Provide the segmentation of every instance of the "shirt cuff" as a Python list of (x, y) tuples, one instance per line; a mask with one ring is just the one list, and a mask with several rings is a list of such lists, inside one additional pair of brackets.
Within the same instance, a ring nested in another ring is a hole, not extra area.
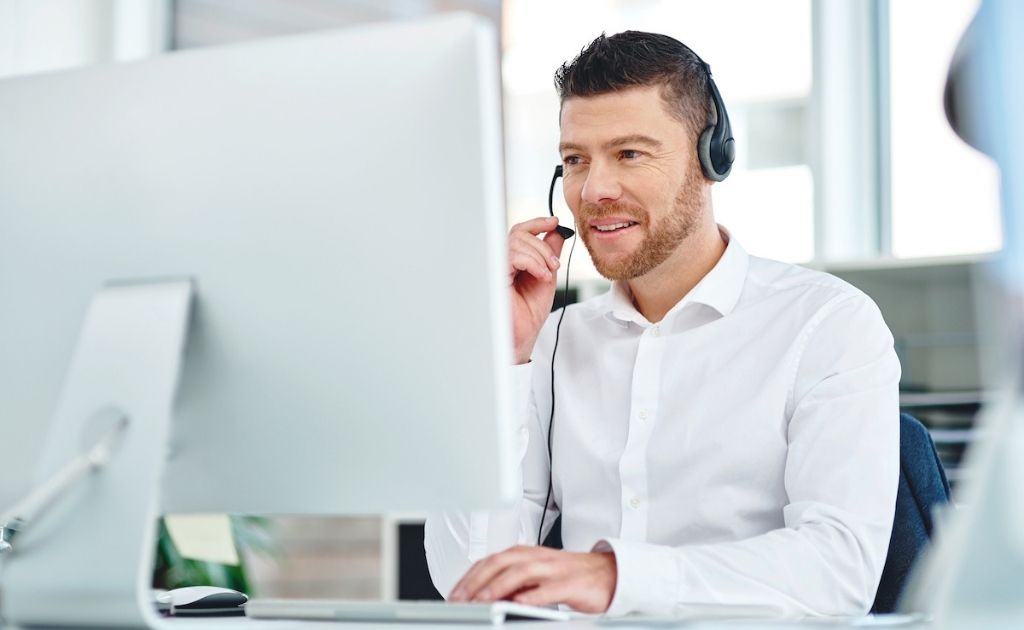
[(678, 598), (679, 574), (676, 559), (668, 548), (650, 544), (616, 539), (604, 539), (597, 542), (591, 550), (595, 552), (614, 552), (617, 570), (617, 580), (615, 592), (606, 614), (610, 616), (621, 616), (632, 612), (669, 615), (673, 613)]

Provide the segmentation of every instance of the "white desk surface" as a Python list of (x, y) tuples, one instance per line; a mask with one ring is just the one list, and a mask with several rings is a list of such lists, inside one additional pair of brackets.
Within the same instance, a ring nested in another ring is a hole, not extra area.
[[(756, 620), (715, 620), (647, 618), (584, 619), (565, 622), (540, 621), (536, 622), (516, 621), (508, 622), (502, 626), (513, 630), (666, 630), (670, 628), (682, 628), (696, 630), (726, 628), (733, 630), (791, 630), (795, 628), (820, 628), (824, 629), (889, 627), (913, 630), (926, 630), (933, 626), (917, 616), (892, 615), (849, 619), (808, 619), (788, 621)], [(428, 630), (466, 630), (502, 627), (485, 624), (454, 624), (432, 623), (299, 621), (291, 620), (257, 620), (238, 617), (198, 619), (168, 618), (160, 621), (159, 630), (280, 630), (300, 628), (304, 630)]]
[[(451, 623), (353, 622), (337, 622), (318, 620), (278, 620), (250, 619), (242, 617), (181, 618), (161, 617), (154, 630), (284, 630), (288, 629), (319, 630), (479, 630), (504, 627), (513, 630), (667, 630), (671, 628), (690, 630), (714, 630), (722, 628), (733, 630), (791, 630), (801, 628), (836, 629), (843, 628), (897, 628), (911, 630), (931, 630), (933, 626), (918, 616), (890, 615), (888, 616), (838, 619), (828, 618), (811, 618), (799, 620), (733, 620), (646, 618), (581, 619), (564, 622), (540, 621), (512, 621), (498, 627), (487, 624)], [(0, 624), (0, 630), (29, 630), (14, 626)]]

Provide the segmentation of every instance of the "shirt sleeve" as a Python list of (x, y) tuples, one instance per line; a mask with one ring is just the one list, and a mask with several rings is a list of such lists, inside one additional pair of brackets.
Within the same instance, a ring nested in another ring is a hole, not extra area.
[[(536, 402), (532, 392), (533, 362), (519, 366), (513, 366), (514, 398), (519, 410), (511, 438), (517, 446), (518, 464), (515, 475), (522, 482), (522, 497), (507, 509), (496, 511), (449, 512), (430, 514), (426, 520), (424, 543), (428, 568), (435, 587), (446, 599), (454, 586), (473, 563), (489, 555), (519, 544), (536, 544), (538, 529), (548, 489), (549, 467), (546, 439), (547, 426), (539, 421)], [(549, 532), (558, 513), (557, 509), (551, 507), (546, 514), (544, 537)]]
[(789, 616), (866, 614), (872, 605), (884, 565), (894, 517), (899, 471), (899, 363), (893, 348), (893, 338), (874, 303), (861, 293), (834, 298), (805, 326), (788, 407), (788, 449), (784, 481), (789, 501), (782, 512), (785, 527), (742, 541), (674, 547), (614, 539), (600, 540), (593, 550), (611, 550), (616, 556), (619, 580), (608, 613), (684, 614), (721, 606)]

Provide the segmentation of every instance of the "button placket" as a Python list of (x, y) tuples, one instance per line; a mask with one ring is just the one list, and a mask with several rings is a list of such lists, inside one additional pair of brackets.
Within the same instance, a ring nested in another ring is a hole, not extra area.
[(650, 327), (640, 337), (633, 371), (632, 394), (630, 403), (631, 419), (629, 423), (626, 444), (619, 463), (621, 487), (622, 513), (620, 536), (623, 540), (646, 541), (647, 535), (648, 506), (647, 455), (652, 423), (657, 407), (660, 388), (663, 344), (655, 332), (655, 327)]

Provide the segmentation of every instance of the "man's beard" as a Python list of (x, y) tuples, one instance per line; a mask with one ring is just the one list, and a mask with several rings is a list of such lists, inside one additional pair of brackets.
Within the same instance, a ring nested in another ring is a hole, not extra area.
[[(603, 205), (583, 202), (578, 213), (577, 220), (585, 244), (599, 273), (609, 280), (627, 280), (643, 276), (667, 260), (683, 241), (695, 232), (701, 221), (700, 190), (700, 173), (689, 173), (674, 198), (672, 212), (662, 218), (656, 225), (651, 223), (649, 212), (640, 206), (619, 202)], [(589, 226), (589, 221), (612, 216), (627, 217), (639, 223), (638, 229), (646, 230), (647, 234), (636, 249), (625, 257), (617, 256), (613, 259), (596, 255)]]

